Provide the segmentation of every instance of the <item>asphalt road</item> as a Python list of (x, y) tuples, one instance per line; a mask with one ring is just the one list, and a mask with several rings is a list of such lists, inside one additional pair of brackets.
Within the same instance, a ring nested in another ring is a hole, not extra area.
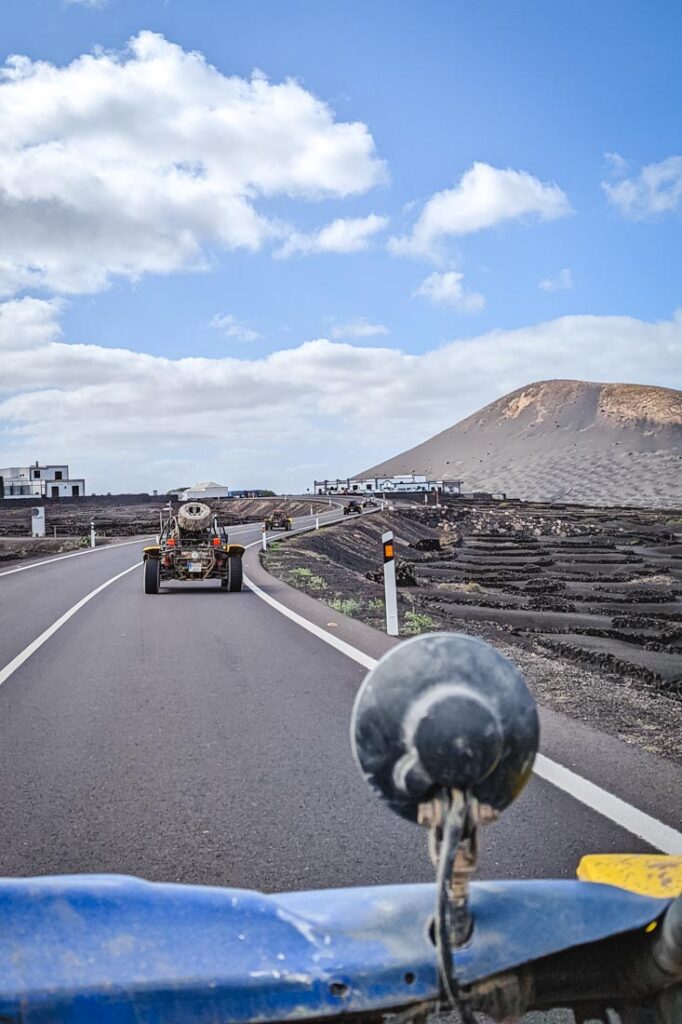
[[(424, 832), (391, 816), (368, 791), (352, 761), (348, 736), (351, 706), (365, 669), (247, 590), (229, 595), (214, 583), (167, 585), (159, 596), (144, 596), (139, 565), (142, 543), (102, 549), (17, 572), (0, 572), (0, 681), (6, 676), (0, 686), (0, 874), (17, 875), (98, 871), (131, 873), (148, 878), (276, 890), (431, 880)], [(482, 837), (481, 877), (570, 877), (584, 852), (645, 850), (650, 847), (623, 828), (551, 783), (535, 777), (516, 805)], [(554, 713), (543, 714), (543, 752), (674, 829), (682, 822), (679, 777), (672, 766)], [(331, 631), (375, 657), (392, 642), (271, 580), (259, 567), (251, 551), (248, 571), (258, 586), (325, 628), (331, 616), (338, 620)], [(81, 600), (117, 575), (40, 644), (33, 644)], [(231, 537), (247, 544), (261, 537), (257, 526), (232, 529)]]

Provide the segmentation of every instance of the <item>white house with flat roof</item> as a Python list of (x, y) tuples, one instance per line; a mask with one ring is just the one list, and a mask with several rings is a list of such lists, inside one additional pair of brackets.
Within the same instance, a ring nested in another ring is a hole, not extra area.
[(68, 465), (63, 464), (51, 465), (40, 465), (37, 460), (34, 465), (23, 467), (12, 467), (0, 468), (1, 494), (3, 498), (45, 498), (80, 497), (85, 495), (85, 482), (83, 478), (70, 478)]
[(353, 493), (404, 493), (439, 492), (445, 494), (459, 494), (461, 490), (461, 481), (452, 479), (435, 480), (427, 479), (426, 475), (412, 474), (380, 478), (349, 478), (332, 480), (314, 481), (314, 490), (316, 494)]

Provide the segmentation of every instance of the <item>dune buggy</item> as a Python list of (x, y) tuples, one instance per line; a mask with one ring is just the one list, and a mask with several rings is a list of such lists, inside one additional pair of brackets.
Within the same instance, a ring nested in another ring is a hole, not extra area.
[(289, 532), (292, 528), (293, 522), (283, 509), (274, 509), (264, 521), (265, 529), (269, 531), (282, 529)]
[(242, 591), (243, 573), (242, 560), (245, 548), (241, 545), (229, 543), (228, 534), (211, 509), (201, 502), (190, 502), (180, 507), (176, 516), (170, 516), (163, 525), (157, 544), (145, 547), (143, 557), (143, 582), (145, 594), (159, 594), (161, 582), (169, 580), (183, 581), (219, 579), (222, 588), (230, 592)]
[(343, 506), (343, 515), (358, 514), (362, 514), (362, 506), (358, 500), (351, 500)]

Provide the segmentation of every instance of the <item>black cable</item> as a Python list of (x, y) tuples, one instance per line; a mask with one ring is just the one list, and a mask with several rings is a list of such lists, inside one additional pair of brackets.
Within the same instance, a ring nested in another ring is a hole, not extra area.
[(441, 797), (441, 805), (444, 812), (447, 807), (442, 826), (442, 838), (440, 846), (437, 874), (437, 905), (435, 923), (435, 933), (439, 972), (445, 994), (451, 1006), (459, 1011), (463, 1024), (476, 1024), (467, 996), (461, 988), (457, 979), (454, 964), (451, 939), (452, 929), (452, 903), (450, 893), (450, 887), (457, 850), (461, 841), (467, 814), (466, 804), (459, 805), (452, 801), (450, 793), (444, 793)]

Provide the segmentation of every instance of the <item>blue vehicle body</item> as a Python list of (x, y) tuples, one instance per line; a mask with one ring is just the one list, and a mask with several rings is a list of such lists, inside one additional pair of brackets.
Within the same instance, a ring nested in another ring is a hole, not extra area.
[[(435, 951), (429, 933), (434, 904), (434, 886), (416, 885), (331, 890), (267, 896), (249, 891), (152, 883), (125, 876), (92, 875), (1, 880), (0, 885), (0, 1020), (13, 1022), (127, 1024), (179, 1024), (188, 1020), (206, 1022), (281, 1021), (370, 1012), (439, 998), (439, 983)], [(476, 925), (471, 942), (456, 953), (457, 977), (467, 984), (547, 955), (613, 935), (646, 928), (663, 914), (670, 901), (640, 896), (611, 886), (570, 881), (474, 883), (470, 905)]]

